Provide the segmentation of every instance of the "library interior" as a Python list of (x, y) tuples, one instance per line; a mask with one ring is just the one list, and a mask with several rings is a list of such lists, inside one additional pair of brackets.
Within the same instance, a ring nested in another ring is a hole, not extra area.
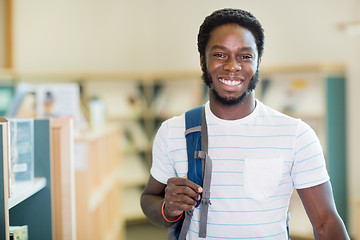
[[(274, 109), (304, 121), (312, 127), (321, 142), (338, 212), (343, 220), (351, 239), (360, 240), (360, 150), (357, 138), (360, 134), (360, 113), (359, 109), (360, 95), (357, 91), (360, 87), (360, 0), (309, 1), (263, 0), (223, 1), (207, 0), (189, 1), (139, 0), (133, 1), (119, 0), (57, 1), (35, 0), (30, 1), (12, 0), (0, 0), (0, 147), (1, 151), (0, 184), (3, 188), (0, 192), (0, 239), (59, 240), (152, 240), (167, 239), (167, 229), (153, 225), (145, 216), (140, 205), (140, 197), (150, 175), (154, 137), (162, 122), (208, 101), (208, 90), (202, 79), (197, 42), (199, 27), (207, 15), (220, 8), (241, 8), (254, 14), (262, 24), (265, 32), (265, 50), (261, 60), (260, 77), (255, 93), (257, 99)], [(312, 225), (295, 190), (290, 198), (289, 219), (290, 238), (294, 240), (314, 240)]]

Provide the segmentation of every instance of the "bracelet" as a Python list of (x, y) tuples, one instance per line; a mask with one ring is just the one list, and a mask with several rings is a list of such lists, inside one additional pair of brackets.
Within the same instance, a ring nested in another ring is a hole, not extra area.
[(176, 222), (182, 217), (183, 213), (184, 212), (181, 213), (179, 217), (175, 220), (172, 221), (167, 219), (164, 213), (165, 201), (164, 201), (162, 205), (162, 215), (164, 219), (168, 222), (170, 222), (172, 223)]

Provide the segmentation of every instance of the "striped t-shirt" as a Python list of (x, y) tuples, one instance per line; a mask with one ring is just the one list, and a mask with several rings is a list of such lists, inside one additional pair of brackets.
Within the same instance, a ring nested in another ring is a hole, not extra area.
[[(208, 101), (205, 105), (208, 128), (208, 153), (213, 162), (213, 168), (210, 192), (211, 192), (207, 226), (207, 239), (287, 239), (286, 222), (290, 197), (294, 188), (298, 189), (311, 187), (325, 182), (329, 180), (321, 145), (314, 131), (303, 121), (289, 117), (266, 106), (257, 99), (257, 106), (251, 114), (244, 118), (236, 120), (225, 120), (217, 118), (210, 110)], [(187, 173), (187, 161), (186, 142), (184, 134), (185, 128), (184, 114), (165, 121), (158, 130), (153, 147), (153, 163), (150, 174), (158, 181), (166, 184), (169, 177), (185, 177)], [(199, 209), (196, 207), (186, 240), (199, 239)]]

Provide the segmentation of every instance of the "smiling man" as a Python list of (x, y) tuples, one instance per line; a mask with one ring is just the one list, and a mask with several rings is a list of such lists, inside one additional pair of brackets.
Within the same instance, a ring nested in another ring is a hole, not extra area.
[[(249, 12), (237, 9), (224, 9), (213, 12), (201, 25), (198, 37), (198, 47), (203, 74), (202, 78), (209, 88), (209, 101), (204, 105), (208, 136), (208, 154), (212, 160), (212, 168), (210, 190), (211, 194), (205, 194), (208, 205), (206, 222), (203, 221), (203, 205), (197, 206), (197, 202), (204, 197), (202, 193), (208, 191), (187, 178), (188, 163), (185, 134), (185, 115), (174, 117), (164, 122), (159, 129), (154, 141), (153, 152), (153, 163), (149, 180), (141, 198), (141, 206), (148, 219), (155, 224), (169, 228), (169, 239), (178, 239), (178, 232), (184, 219), (183, 212), (191, 216), (184, 235), (180, 233), (179, 239), (288, 239), (287, 222), (287, 215), (290, 198), (294, 188), (298, 191), (306, 211), (313, 226), (316, 239), (336, 240), (349, 239), (343, 223), (336, 210), (322, 149), (315, 133), (308, 125), (300, 120), (289, 117), (268, 107), (255, 98), (254, 90), (258, 81), (259, 69), (264, 47), (264, 33), (260, 22)], [(206, 231), (202, 231), (204, 224)]]

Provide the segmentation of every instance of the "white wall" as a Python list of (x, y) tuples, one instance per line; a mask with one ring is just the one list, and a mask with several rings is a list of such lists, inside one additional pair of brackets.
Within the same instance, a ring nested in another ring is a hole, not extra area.
[(357, 0), (320, 0), (316, 1), (308, 0), (297, 1), (293, 0), (230, 0), (226, 1), (206, 0), (186, 1), (164, 0), (75, 0), (50, 1), (46, 0), (34, 0), (30, 1), (14, 0), (15, 17), (14, 22), (14, 67), (20, 70), (59, 71), (92, 71), (99, 72), (179, 70), (190, 70), (199, 69), (198, 55), (196, 45), (197, 32), (203, 18), (217, 8), (230, 7), (244, 8), (254, 13), (263, 24), (266, 34), (265, 54), (262, 61), (263, 65), (315, 62), (344, 62), (348, 68), (348, 114), (349, 176), (351, 197), (360, 195), (360, 177), (357, 169), (360, 169), (360, 151), (357, 138), (360, 134), (359, 96), (360, 82), (358, 78), (360, 74), (360, 35), (348, 36), (337, 30), (337, 24), (344, 21), (359, 20), (360, 8)]
[(336, 23), (352, 19), (352, 2), (357, 0), (312, 1), (260, 0), (226, 1), (226, 5), (219, 1), (200, 0), (194, 1), (154, 0), (134, 0), (130, 1), (120, 0), (81, 0), (73, 1), (69, 0), (57, 1), (37, 0), (27, 1), (15, 0), (14, 4), (15, 12), (15, 66), (21, 69), (78, 70), (107, 70), (111, 71), (130, 70), (198, 69), (198, 56), (196, 48), (196, 39), (198, 28), (204, 17), (215, 9), (223, 7), (241, 7), (252, 11), (262, 22), (266, 31), (267, 42), (263, 63), (280, 63), (312, 61), (346, 61), (353, 49), (349, 46), (355, 45), (355, 38), (351, 38), (344, 35), (336, 29)]

